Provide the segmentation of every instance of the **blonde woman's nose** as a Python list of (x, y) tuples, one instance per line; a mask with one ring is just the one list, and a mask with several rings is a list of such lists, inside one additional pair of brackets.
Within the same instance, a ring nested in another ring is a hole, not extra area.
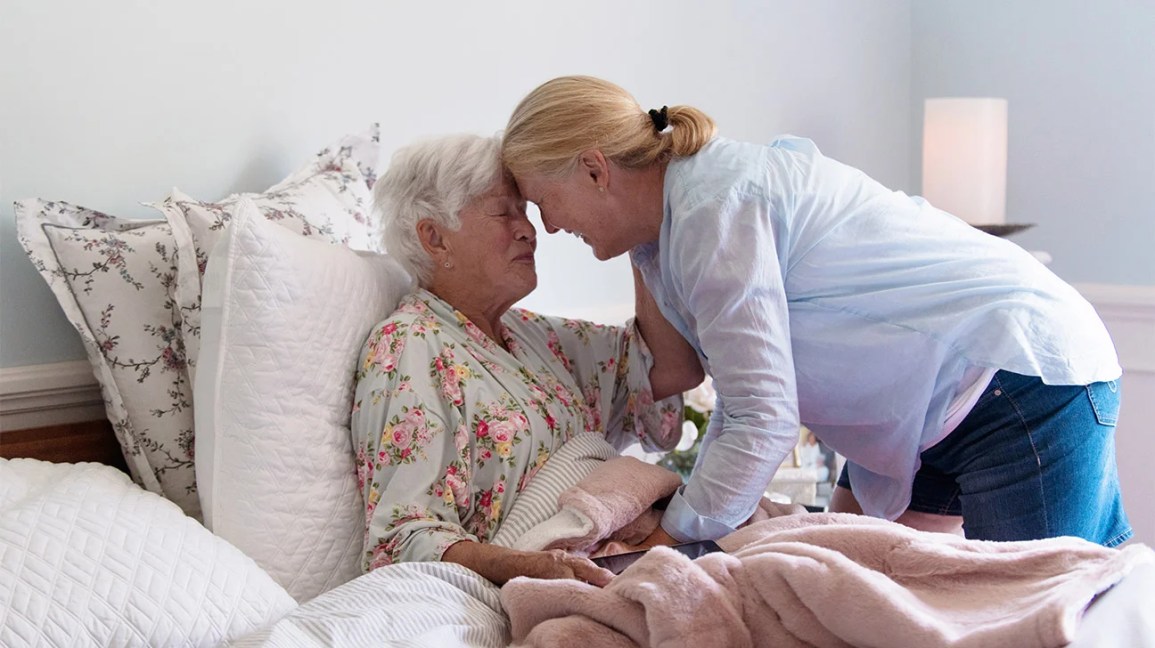
[(556, 234), (561, 229), (552, 225), (543, 214), (541, 217), (541, 220), (543, 227), (548, 234)]

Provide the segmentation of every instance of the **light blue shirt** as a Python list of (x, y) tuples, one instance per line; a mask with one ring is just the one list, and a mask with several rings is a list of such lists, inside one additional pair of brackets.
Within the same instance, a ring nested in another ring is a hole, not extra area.
[(665, 174), (664, 215), (659, 241), (637, 247), (630, 253), (663, 313), (694, 346), (713, 381), (719, 398), (691, 478), (670, 502), (661, 525), (678, 540), (717, 538), (731, 531), (752, 513), (771, 477), (797, 441), (800, 421), (848, 459), (855, 493), (865, 513), (893, 520), (907, 508), (920, 452), (941, 437), (946, 413), (968, 366), (1001, 369), (1042, 378), (1048, 384), (1084, 384), (1117, 378), (1122, 373), (1108, 332), (1088, 302), (1018, 245), (983, 233), (921, 199), (890, 191), (858, 170), (821, 155), (811, 141), (785, 136), (766, 146), (715, 138), (694, 156), (672, 160)]

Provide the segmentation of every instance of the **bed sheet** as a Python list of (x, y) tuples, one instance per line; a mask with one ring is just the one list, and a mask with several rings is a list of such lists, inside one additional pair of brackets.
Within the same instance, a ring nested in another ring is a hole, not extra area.
[(1138, 566), (1116, 585), (1097, 598), (1090, 606), (1082, 619), (1070, 648), (1155, 648), (1155, 565), (1148, 564)]
[(455, 564), (441, 563), (403, 563), (379, 568), (317, 597), (294, 610), (271, 626), (231, 642), (229, 646), (249, 648), (392, 647), (499, 648), (510, 644), (508, 620), (501, 606), (498, 588), (473, 571)]

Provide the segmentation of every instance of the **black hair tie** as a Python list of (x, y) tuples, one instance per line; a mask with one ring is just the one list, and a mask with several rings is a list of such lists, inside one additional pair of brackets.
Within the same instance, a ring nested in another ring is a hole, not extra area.
[(669, 125), (668, 110), (668, 106), (663, 106), (660, 110), (654, 109), (650, 109), (648, 113), (652, 121), (657, 132), (663, 132)]

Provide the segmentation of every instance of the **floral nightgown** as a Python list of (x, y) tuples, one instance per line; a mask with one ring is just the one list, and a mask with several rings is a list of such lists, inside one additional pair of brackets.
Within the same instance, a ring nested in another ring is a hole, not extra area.
[(654, 403), (647, 374), (653, 362), (635, 326), (612, 327), (539, 315), (513, 308), (502, 317), (504, 349), (444, 301), (422, 289), (404, 298), (396, 312), (371, 331), (360, 359), (352, 420), (352, 435), (359, 481), (366, 505), (365, 570), (397, 562), (439, 560), (448, 546), (465, 539), (488, 541), (519, 494), (553, 452), (579, 431), (601, 432), (619, 450), (639, 440), (647, 450), (671, 449), (680, 439), (681, 395)]

